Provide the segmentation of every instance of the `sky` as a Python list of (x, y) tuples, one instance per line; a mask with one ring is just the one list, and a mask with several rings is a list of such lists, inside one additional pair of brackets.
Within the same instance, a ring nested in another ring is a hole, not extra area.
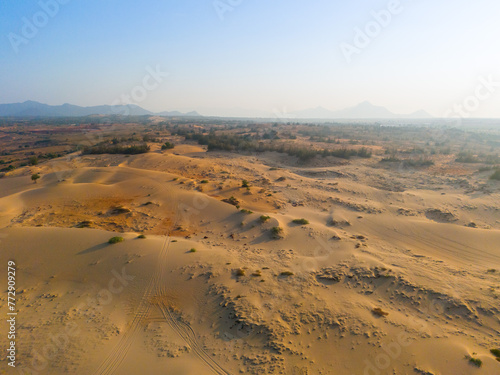
[(319, 106), (332, 110), (343, 109), (367, 100), (397, 113), (409, 113), (423, 109), (435, 116), (500, 117), (500, 29), (498, 0), (383, 0), (144, 0), (140, 1), (124, 0), (5, 0), (0, 3), (0, 104), (33, 100), (53, 105), (69, 103), (83, 106), (132, 103), (153, 111), (176, 110), (196, 110), (204, 115), (263, 114), (283, 114)]

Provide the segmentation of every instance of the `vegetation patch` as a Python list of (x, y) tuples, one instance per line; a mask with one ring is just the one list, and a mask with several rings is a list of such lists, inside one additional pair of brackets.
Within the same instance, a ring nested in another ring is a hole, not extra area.
[(276, 239), (280, 239), (283, 238), (283, 228), (279, 227), (272, 227), (270, 231), (272, 235), (272, 237)]
[(307, 219), (303, 219), (303, 218), (301, 219), (295, 219), (292, 221), (294, 224), (305, 225), (309, 224), (309, 221)]
[(132, 212), (131, 211), (131, 210), (122, 206), (117, 206), (115, 207), (114, 207), (110, 210), (110, 214), (113, 215), (118, 215), (128, 213)]
[(498, 361), (500, 358), (500, 349), (491, 349), (490, 351), (497, 359)]
[(229, 204), (236, 206), (240, 205), (239, 204), (238, 198), (237, 200), (234, 196), (230, 196), (232, 197), (224, 199), (222, 201)]
[(482, 360), (473, 357), (469, 355), (466, 355), (465, 358), (466, 359), (470, 362), (469, 363), (479, 368), (482, 367)]
[(235, 275), (238, 277), (242, 277), (245, 276), (246, 273), (244, 269), (240, 268), (235, 271)]
[(125, 146), (109, 144), (102, 144), (94, 146), (82, 148), (82, 155), (93, 154), (125, 154), (123, 155), (141, 154), (149, 152), (150, 148), (147, 144)]
[(81, 222), (76, 225), (76, 228), (90, 228), (92, 226), (93, 222), (91, 221), (86, 220)]
[(114, 244), (125, 241), (123, 237), (116, 236), (111, 238), (108, 241), (109, 244)]
[(500, 169), (497, 169), (490, 177), (491, 181), (492, 180), (500, 181)]
[(165, 142), (161, 147), (162, 150), (172, 149), (176, 146), (173, 143), (169, 142)]

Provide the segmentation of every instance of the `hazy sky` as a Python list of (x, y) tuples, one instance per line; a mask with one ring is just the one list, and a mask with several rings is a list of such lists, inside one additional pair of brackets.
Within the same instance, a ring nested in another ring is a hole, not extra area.
[(437, 116), (441, 116), (456, 105), (464, 105), (463, 113), (476, 117), (500, 117), (500, 2), (496, 0), (393, 0), (389, 1), (369, 0), (134, 0), (5, 0), (0, 3), (0, 103), (34, 100), (50, 104), (68, 103), (83, 105), (110, 104), (129, 100), (149, 110), (197, 110), (203, 114), (231, 114), (230, 108), (252, 109), (266, 113), (291, 111), (320, 106), (333, 110), (355, 105), (365, 99), (398, 113), (408, 113), (422, 108)]

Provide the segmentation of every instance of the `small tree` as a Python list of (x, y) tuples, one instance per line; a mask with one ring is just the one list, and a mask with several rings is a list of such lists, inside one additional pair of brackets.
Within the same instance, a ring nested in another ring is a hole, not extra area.
[(31, 177), (31, 181), (32, 179), (34, 182), (35, 184), (40, 177), (40, 175), (35, 173), (35, 175), (34, 173)]
[(165, 144), (163, 144), (161, 148), (163, 150), (172, 149), (176, 146), (172, 143), (167, 141)]
[(500, 182), (500, 169), (497, 169), (493, 175), (491, 176), (490, 177), (491, 180), (499, 180)]
[(242, 185), (240, 185), (244, 188), (249, 188), (250, 186), (249, 187), (249, 182), (246, 180), (242, 180)]
[(35, 156), (33, 156), (29, 158), (29, 163), (32, 165), (37, 165), (38, 163), (38, 158)]

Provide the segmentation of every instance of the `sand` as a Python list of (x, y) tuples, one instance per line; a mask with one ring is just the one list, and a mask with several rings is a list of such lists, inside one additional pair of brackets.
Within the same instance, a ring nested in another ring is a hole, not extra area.
[[(387, 171), (370, 167), (370, 161), (307, 168), (293, 163), (284, 164), (282, 156), (272, 153), (250, 156), (207, 152), (199, 146), (182, 146), (170, 151), (133, 156), (85, 156), (63, 161), (57, 159), (0, 179), (0, 265), (14, 258), (18, 268), (18, 369), (27, 374), (241, 374), (500, 374), (500, 364), (489, 351), (500, 346), (500, 197), (498, 185), (489, 186), (492, 192), (470, 192), (472, 181), (466, 187), (458, 179), (399, 172), (389, 177)], [(467, 362), (466, 354), (483, 360), (481, 369)], [(34, 185), (28, 176), (36, 170), (43, 177)], [(112, 236), (122, 236), (124, 241), (113, 245), (106, 243)], [(6, 294), (1, 294), (0, 305), (2, 313), (6, 310)], [(273, 237), (271, 228), (282, 227), (279, 239)], [(222, 201), (234, 196), (239, 208)], [(306, 218), (310, 224), (295, 224), (292, 220)], [(249, 181), (251, 189), (241, 188), (242, 178)], [(7, 363), (2, 357), (0, 368), (7, 374)], [(2, 318), (0, 332), (6, 332), (7, 324)], [(263, 214), (271, 217), (263, 223), (260, 218)], [(0, 349), (6, 349), (5, 341), (0, 339)]]

